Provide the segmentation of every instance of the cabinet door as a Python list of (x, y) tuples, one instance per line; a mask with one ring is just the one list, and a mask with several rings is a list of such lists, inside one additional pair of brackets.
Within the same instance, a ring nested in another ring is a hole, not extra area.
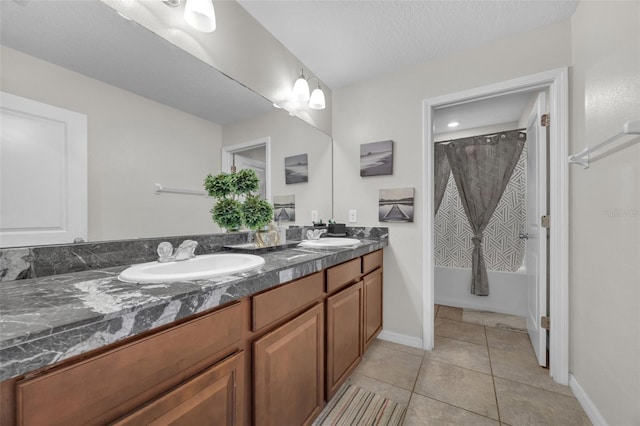
[(363, 333), (362, 318), (363, 283), (361, 281), (327, 299), (327, 401), (331, 398), (350, 373), (359, 363), (362, 352)]
[(244, 354), (241, 352), (216, 364), (182, 385), (115, 423), (117, 425), (229, 425), (241, 424), (243, 386)]
[(323, 304), (318, 304), (309, 310), (254, 342), (254, 381), (255, 425), (301, 425), (310, 424), (323, 408), (324, 344)]
[(364, 284), (364, 326), (365, 324), (364, 342), (365, 350), (380, 332), (382, 328), (382, 303), (383, 289), (382, 268), (377, 270), (365, 276), (363, 280)]

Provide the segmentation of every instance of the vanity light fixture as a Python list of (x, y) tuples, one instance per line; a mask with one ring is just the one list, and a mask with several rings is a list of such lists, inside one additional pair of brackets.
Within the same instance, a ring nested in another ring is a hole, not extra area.
[(456, 121), (454, 121), (449, 123), (448, 122), (448, 127), (450, 128), (454, 128), (458, 126), (459, 126), (460, 123)]
[[(186, 0), (184, 12), (184, 19), (191, 27), (199, 31), (209, 33), (215, 31), (216, 27), (216, 22), (215, 13), (212, 0)], [(182, 0), (163, 0), (163, 3), (171, 7), (176, 7), (181, 4)]]
[[(301, 102), (305, 102), (309, 101), (309, 107), (313, 109), (320, 110), (324, 109), (326, 106), (324, 93), (321, 88), (319, 81), (315, 76), (308, 79), (304, 76), (303, 69), (301, 69), (300, 75), (295, 82), (293, 88), (293, 96), (296, 101)], [(317, 87), (310, 94), (309, 81), (316, 79), (317, 83)]]

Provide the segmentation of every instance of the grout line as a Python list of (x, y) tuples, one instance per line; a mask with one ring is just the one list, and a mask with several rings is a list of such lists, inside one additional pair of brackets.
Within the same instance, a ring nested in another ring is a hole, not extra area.
[(489, 359), (489, 363), (494, 391), (494, 397), (496, 402), (496, 406), (498, 415), (498, 420), (501, 424), (502, 423), (499, 404), (497, 395), (497, 391), (496, 387), (495, 378), (493, 371), (491, 356), (489, 348), (488, 339), (486, 331), (486, 326), (483, 326), (483, 329), (487, 346), (487, 354)]
[[(428, 396), (417, 393), (415, 393), (415, 394), (428, 399), (447, 405), (451, 407), (471, 413), (475, 415), (489, 419), (501, 423), (500, 421), (496, 419), (470, 410), (453, 404), (449, 402), (441, 400), (431, 396)], [(412, 396), (414, 395), (413, 393)]]

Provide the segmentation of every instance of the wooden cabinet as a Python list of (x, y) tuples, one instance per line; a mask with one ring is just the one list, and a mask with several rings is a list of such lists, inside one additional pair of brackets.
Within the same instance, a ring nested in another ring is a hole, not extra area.
[(230, 426), (241, 423), (243, 386), (244, 382), (243, 370), (244, 352), (239, 352), (209, 368), (192, 379), (124, 418), (113, 424), (119, 426), (129, 425), (133, 426), (142, 425), (203, 425), (225, 425)]
[(363, 282), (361, 281), (328, 298), (326, 302), (327, 343), (326, 358), (327, 371), (326, 378), (326, 396), (328, 400), (332, 397), (360, 361), (362, 353), (363, 331), (362, 315), (363, 297)]
[(79, 424), (94, 425), (112, 423), (123, 425), (152, 424), (297, 425), (311, 424), (325, 405), (359, 363), (365, 350), (382, 329), (382, 249), (240, 300), (205, 314), (102, 348), (40, 371), (0, 383), (0, 423), (10, 425)]
[(253, 345), (254, 371), (254, 419), (256, 425), (303, 425), (310, 424), (323, 408), (324, 370), (324, 325), (323, 304), (318, 304), (302, 314), (255, 341)]
[(383, 315), (383, 307), (382, 303), (383, 293), (383, 250), (381, 249), (374, 252), (367, 254), (362, 257), (363, 288), (364, 294), (363, 311), (364, 333), (363, 343), (365, 351), (378, 335), (382, 329)]
[(382, 269), (377, 269), (363, 277), (364, 303), (363, 315), (364, 327), (364, 351), (370, 345), (382, 329), (382, 296), (383, 286)]
[(103, 424), (114, 420), (133, 410), (197, 374), (227, 355), (239, 349), (242, 337), (243, 325), (241, 303), (238, 303), (127, 344), (122, 345), (76, 363), (17, 383), (17, 424), (24, 425), (64, 424)]

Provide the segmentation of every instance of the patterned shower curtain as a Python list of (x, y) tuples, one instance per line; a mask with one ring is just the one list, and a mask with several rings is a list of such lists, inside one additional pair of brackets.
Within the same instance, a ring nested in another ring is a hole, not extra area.
[(436, 215), (442, 202), (445, 193), (451, 170), (446, 155), (446, 149), (444, 144), (436, 144), (434, 147), (434, 216)]
[(489, 286), (482, 247), (483, 233), (490, 220), (516, 166), (526, 140), (526, 133), (515, 130), (492, 135), (477, 136), (455, 140), (446, 145), (447, 158), (467, 217), (473, 232), (472, 274), (471, 293), (480, 296), (487, 296), (489, 292)]

